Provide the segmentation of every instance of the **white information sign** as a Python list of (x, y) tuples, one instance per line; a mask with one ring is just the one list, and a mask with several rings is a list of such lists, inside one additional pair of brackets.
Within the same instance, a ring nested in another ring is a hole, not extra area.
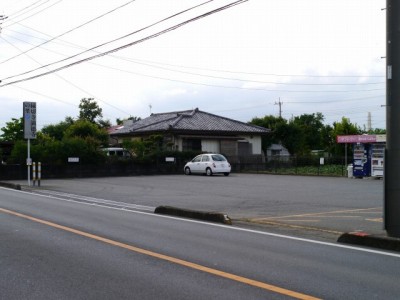
[(23, 111), (24, 131), (24, 138), (27, 139), (35, 139), (36, 137), (36, 102), (23, 102)]

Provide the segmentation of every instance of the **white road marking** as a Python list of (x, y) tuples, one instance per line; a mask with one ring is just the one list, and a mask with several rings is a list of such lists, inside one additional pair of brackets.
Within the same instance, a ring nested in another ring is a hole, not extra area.
[(121, 202), (110, 200), (79, 195), (48, 190), (41, 190), (39, 191), (35, 191), (31, 193), (33, 194), (42, 195), (49, 196), (47, 195), (53, 196), (76, 200), (78, 201), (82, 201), (99, 204), (108, 205), (115, 207), (117, 207), (127, 209), (133, 209), (149, 211), (154, 211), (155, 207), (140, 205), (123, 202)]
[[(349, 246), (341, 244), (320, 241), (308, 239), (285, 235), (268, 232), (254, 230), (226, 225), (214, 223), (200, 221), (182, 218), (139, 211), (131, 210), (127, 210), (123, 208), (107, 206), (94, 203), (89, 203), (68, 199), (59, 198), (54, 196), (49, 196), (41, 194), (35, 194), (35, 195), (59, 200), (62, 201), (72, 202), (84, 205), (92, 205), (104, 208), (117, 210), (124, 211), (137, 214), (141, 214), (153, 217), (164, 218), (181, 221), (182, 222), (194, 223), (223, 228), (231, 230), (246, 232), (268, 236), (297, 241), (326, 246), (330, 247), (339, 248), (380, 255), (393, 257), (400, 258), (400, 254), (365, 248), (362, 248), (354, 246)], [(34, 193), (0, 187), (0, 189), (11, 191), (32, 195)]]

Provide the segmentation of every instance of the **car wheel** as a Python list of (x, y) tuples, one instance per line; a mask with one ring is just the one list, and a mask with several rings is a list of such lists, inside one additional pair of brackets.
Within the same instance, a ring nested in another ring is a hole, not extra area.
[(223, 174), (226, 176), (230, 176), (228, 175), (231, 173), (227, 172)]
[(191, 172), (189, 167), (186, 167), (185, 170), (185, 175), (191, 175)]
[(209, 168), (206, 169), (206, 174), (207, 176), (211, 176), (213, 174), (211, 169)]

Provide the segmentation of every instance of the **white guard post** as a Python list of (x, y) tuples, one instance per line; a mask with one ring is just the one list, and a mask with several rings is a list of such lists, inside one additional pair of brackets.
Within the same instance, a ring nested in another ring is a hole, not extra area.
[(37, 176), (38, 180), (38, 187), (40, 187), (41, 179), (41, 162), (38, 162), (38, 169), (37, 173), (38, 171), (37, 175), (39, 176)]
[(32, 176), (33, 186), (35, 186), (36, 178), (36, 162), (33, 162), (32, 165)]

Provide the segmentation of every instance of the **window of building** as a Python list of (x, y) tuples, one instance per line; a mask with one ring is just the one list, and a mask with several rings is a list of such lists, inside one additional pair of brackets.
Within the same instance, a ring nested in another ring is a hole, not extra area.
[(201, 139), (183, 139), (182, 143), (182, 147), (183, 151), (189, 151), (191, 150), (196, 151), (200, 151), (202, 150), (201, 143)]

